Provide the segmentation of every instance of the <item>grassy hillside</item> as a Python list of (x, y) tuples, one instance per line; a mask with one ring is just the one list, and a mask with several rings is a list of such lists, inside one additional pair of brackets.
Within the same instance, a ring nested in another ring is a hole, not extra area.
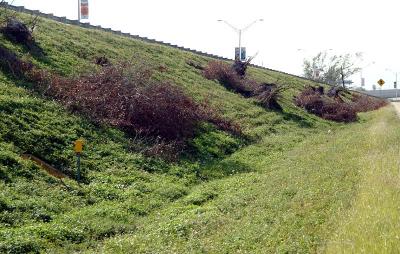
[[(370, 113), (361, 115), (359, 123), (346, 125), (329, 122), (307, 113), (293, 104), (293, 97), (308, 83), (303, 80), (269, 71), (251, 68), (248, 75), (260, 82), (275, 82), (289, 86), (280, 102), (283, 107), (283, 112), (267, 110), (257, 105), (253, 99), (248, 99), (227, 90), (216, 82), (205, 79), (199, 71), (186, 64), (188, 60), (204, 65), (211, 59), (159, 45), (146, 43), (97, 31), (59, 24), (48, 20), (41, 20), (34, 37), (46, 56), (33, 56), (25, 47), (14, 44), (0, 34), (0, 44), (44, 69), (70, 78), (100, 68), (93, 63), (95, 58), (103, 55), (115, 62), (124, 60), (145, 61), (164, 70), (156, 73), (156, 79), (173, 81), (197, 101), (207, 99), (210, 105), (221, 110), (223, 115), (241, 125), (248, 139), (244, 140), (209, 126), (200, 129), (191, 143), (196, 152), (194, 157), (184, 157), (173, 163), (144, 156), (142, 152), (143, 144), (117, 129), (92, 123), (81, 116), (71, 113), (55, 102), (47, 100), (30, 90), (31, 84), (15, 78), (7, 73), (0, 73), (0, 252), (18, 253), (35, 252), (71, 252), (75, 251), (136, 253), (141, 252), (253, 252), (314, 252), (323, 247), (337, 229), (337, 219), (349, 210), (358, 190), (366, 151), (371, 148), (371, 136), (363, 136), (361, 131), (388, 119), (387, 126), (398, 126), (390, 109), (383, 110), (384, 114)], [(36, 164), (20, 159), (23, 152), (36, 155), (69, 175), (71, 179), (60, 181), (46, 174)], [(78, 185), (75, 180), (75, 158), (71, 142), (82, 136), (87, 142), (82, 160), (84, 182)]]

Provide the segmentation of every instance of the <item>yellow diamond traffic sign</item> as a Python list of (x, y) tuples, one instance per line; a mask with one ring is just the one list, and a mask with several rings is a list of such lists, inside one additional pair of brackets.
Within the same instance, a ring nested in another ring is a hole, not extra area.
[(382, 79), (380, 79), (380, 81), (379, 79), (377, 83), (381, 86), (383, 86), (385, 83), (386, 82)]

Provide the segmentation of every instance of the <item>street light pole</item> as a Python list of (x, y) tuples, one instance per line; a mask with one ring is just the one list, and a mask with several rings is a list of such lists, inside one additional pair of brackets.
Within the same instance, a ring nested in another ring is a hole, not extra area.
[(80, 23), (81, 19), (81, 4), (80, 0), (78, 0), (78, 20)]
[(360, 87), (364, 86), (363, 85), (363, 70), (368, 67), (375, 64), (375, 61), (372, 61), (372, 62), (368, 64), (361, 68), (360, 69), (361, 82), (361, 86)]
[(239, 59), (241, 62), (242, 57), (241, 42), (242, 30), (239, 30)]
[(241, 61), (242, 57), (242, 47), (241, 49), (242, 42), (242, 33), (249, 29), (251, 26), (258, 22), (262, 22), (264, 20), (262, 19), (257, 19), (245, 27), (241, 29), (238, 28), (234, 26), (228, 22), (224, 20), (218, 20), (218, 22), (223, 22), (233, 29), (234, 31), (238, 33), (239, 37), (239, 61)]
[(396, 100), (398, 97), (398, 87), (397, 89), (398, 81), (398, 72), (396, 72), (395, 75), (396, 79), (395, 84), (396, 88), (395, 86), (396, 96)]
[(395, 84), (395, 88), (394, 86), (396, 93), (396, 100), (398, 97), (398, 73), (397, 71), (393, 71), (392, 69), (387, 68), (384, 70), (392, 72), (394, 75), (395, 73), (395, 81), (396, 79)]

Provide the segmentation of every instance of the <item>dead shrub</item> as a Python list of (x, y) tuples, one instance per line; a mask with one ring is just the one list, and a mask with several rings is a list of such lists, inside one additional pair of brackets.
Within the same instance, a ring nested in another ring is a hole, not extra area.
[[(122, 129), (131, 134), (147, 136), (168, 142), (182, 142), (194, 136), (195, 130), (200, 122), (205, 121), (213, 122), (218, 127), (223, 128), (223, 120), (214, 115), (207, 115), (203, 105), (197, 103), (183, 92), (181, 88), (166, 82), (162, 83), (153, 81), (151, 77), (152, 72), (146, 65), (138, 64), (123, 63), (117, 65), (105, 67), (99, 72), (83, 76), (77, 79), (71, 80), (52, 75), (50, 80), (46, 78), (40, 82), (37, 88), (47, 96), (56, 99), (73, 111), (83, 114), (96, 122), (110, 125)], [(39, 72), (35, 75), (40, 78), (44, 76)]]
[(336, 98), (340, 98), (340, 96), (345, 94), (349, 92), (348, 91), (342, 87), (338, 86), (333, 86), (328, 90), (327, 95), (327, 96)]
[(0, 32), (7, 38), (12, 42), (20, 44), (24, 46), (29, 50), (31, 54), (35, 56), (42, 57), (45, 55), (43, 49), (38, 45), (34, 39), (33, 35), (33, 31), (37, 26), (38, 20), (38, 16), (32, 16), (31, 20), (29, 21), (28, 25), (19, 20), (13, 16), (9, 16), (11, 17), (6, 17), (5, 25), (0, 28)]
[(238, 60), (235, 60), (234, 65), (233, 63), (232, 68), (236, 73), (238, 75), (241, 77), (245, 77), (246, 75), (247, 69), (252, 59), (251, 57), (249, 60), (243, 62)]
[(16, 77), (23, 77), (25, 73), (31, 70), (32, 70), (33, 66), (31, 63), (21, 60), (18, 56), (7, 49), (1, 46), (0, 47), (0, 67), (6, 72), (10, 73)]
[(387, 105), (387, 101), (382, 99), (360, 94), (353, 94), (352, 101), (352, 105), (354, 109), (358, 112), (364, 112), (376, 110)]
[(319, 93), (317, 94), (324, 95), (324, 90), (325, 90), (323, 86), (317, 86), (319, 87), (315, 88), (317, 90), (315, 91)]
[(353, 122), (357, 120), (357, 113), (352, 106), (346, 103), (342, 103), (335, 101), (329, 101), (325, 103), (324, 102), (322, 109), (323, 114), (322, 115), (323, 118), (329, 120), (339, 122), (343, 122), (347, 123), (349, 122)]
[(252, 79), (245, 77), (247, 67), (250, 63), (250, 60), (246, 62), (236, 61), (232, 67), (222, 61), (213, 61), (208, 63), (203, 72), (204, 77), (211, 80), (216, 80), (226, 88), (242, 95), (247, 98), (252, 97), (256, 99), (262, 107), (274, 110), (282, 110), (282, 108), (278, 102), (280, 95), (283, 90), (283, 86), (278, 87), (274, 84), (270, 84), (264, 83), (260, 84)]
[(238, 75), (232, 67), (225, 63), (220, 61), (211, 61), (205, 68), (203, 72), (204, 77), (211, 80), (216, 80), (226, 88), (235, 92), (241, 94), (246, 97), (252, 96), (253, 92), (256, 88), (254, 86), (254, 82), (251, 80), (245, 79)]
[(7, 21), (5, 26), (0, 30), (3, 34), (11, 40), (17, 43), (23, 44), (24, 45), (28, 45), (33, 41), (33, 37), (31, 32), (27, 26), (22, 22), (14, 18), (12, 18)]
[(95, 62), (95, 64), (103, 67), (110, 66), (111, 64), (110, 60), (106, 57), (104, 56), (100, 56), (102, 57), (96, 57)]
[(316, 90), (311, 87), (309, 87), (304, 90), (297, 96), (295, 98), (295, 104), (300, 107), (304, 108), (308, 112), (316, 115), (322, 117), (322, 112), (323, 114), (322, 108), (324, 104), (324, 102), (321, 96), (317, 93), (314, 91)]
[(295, 104), (300, 107), (304, 108), (308, 112), (318, 116), (324, 119), (339, 122), (352, 122), (357, 120), (357, 116), (356, 111), (352, 106), (347, 103), (333, 99), (329, 97), (322, 94), (320, 89), (312, 87), (308, 87), (299, 94), (295, 99)]
[(254, 93), (257, 100), (262, 107), (274, 110), (282, 110), (282, 108), (278, 101), (284, 88), (283, 86), (278, 87), (276, 84), (272, 84), (264, 83), (259, 86), (259, 87)]

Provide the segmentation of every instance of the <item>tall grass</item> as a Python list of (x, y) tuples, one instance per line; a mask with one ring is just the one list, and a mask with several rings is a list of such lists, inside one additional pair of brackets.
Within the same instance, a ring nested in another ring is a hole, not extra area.
[(349, 211), (348, 211), (338, 218), (338, 228), (327, 243), (326, 250), (327, 253), (400, 253), (400, 220), (399, 222), (400, 213), (399, 207), (400, 201), (400, 175), (399, 168), (400, 162), (398, 145), (400, 141), (399, 122), (398, 116), (394, 115), (393, 109), (387, 109), (374, 114), (383, 114), (372, 125), (362, 131), (363, 139), (370, 140), (363, 144), (358, 144), (358, 148), (365, 153), (359, 159), (362, 163), (361, 180), (358, 186), (358, 191), (356, 196)]

